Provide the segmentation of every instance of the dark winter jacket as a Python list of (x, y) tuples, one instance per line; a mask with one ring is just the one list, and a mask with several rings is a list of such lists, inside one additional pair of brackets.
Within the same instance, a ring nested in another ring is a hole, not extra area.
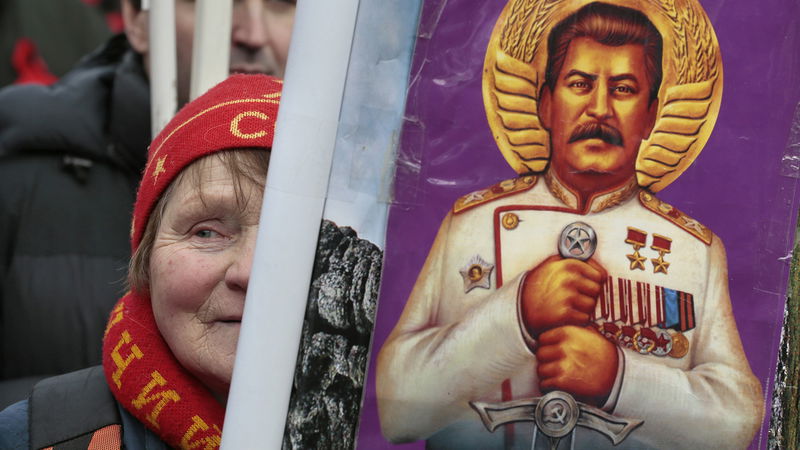
[(149, 89), (139, 56), (132, 51), (123, 37), (118, 35), (97, 51), (83, 59), (76, 68), (54, 86), (15, 86), (0, 91), (0, 408), (26, 397), (35, 380), (99, 363), (103, 330), (111, 307), (122, 294), (129, 255), (129, 227), (135, 194), (150, 138)]
[(155, 434), (150, 431), (115, 400), (109, 389), (101, 367), (97, 366), (44, 380), (36, 385), (29, 399), (17, 403), (0, 412), (0, 450), (22, 450), (46, 448), (102, 448), (94, 441), (96, 432), (104, 435), (106, 443), (110, 440), (121, 442), (123, 448), (130, 450), (167, 450), (168, 446)]

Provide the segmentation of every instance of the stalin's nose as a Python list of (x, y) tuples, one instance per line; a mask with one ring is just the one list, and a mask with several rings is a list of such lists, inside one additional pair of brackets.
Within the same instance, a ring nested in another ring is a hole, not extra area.
[(590, 94), (591, 96), (589, 104), (586, 111), (589, 116), (601, 122), (609, 119), (612, 115), (612, 109), (610, 103), (610, 96), (608, 90), (602, 87), (598, 87)]

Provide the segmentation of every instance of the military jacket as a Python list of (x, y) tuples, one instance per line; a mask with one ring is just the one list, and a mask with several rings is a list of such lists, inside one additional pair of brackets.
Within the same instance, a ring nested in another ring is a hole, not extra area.
[[(530, 448), (534, 429), (532, 422), (521, 422), (489, 432), (469, 404), (474, 401), (497, 402), (541, 396), (536, 370), (535, 341), (523, 331), (519, 316), (519, 290), (525, 275), (548, 257), (559, 254), (558, 243), (565, 228), (576, 221), (586, 224), (596, 233), (596, 250), (592, 258), (609, 272), (592, 319), (599, 332), (617, 344), (621, 356), (615, 388), (603, 410), (615, 416), (644, 421), (617, 447), (607, 438), (591, 430), (576, 427), (574, 448), (746, 448), (755, 434), (763, 417), (761, 386), (748, 365), (732, 313), (728, 289), (726, 256), (721, 240), (706, 227), (632, 183), (592, 199), (584, 211), (576, 209), (576, 198), (553, 177), (526, 176), (506, 181), (460, 198), (443, 222), (398, 323), (382, 349), (378, 361), (377, 386), (382, 429), (387, 438), (396, 441), (427, 439), (432, 448)], [(535, 448), (547, 448), (541, 441)]]

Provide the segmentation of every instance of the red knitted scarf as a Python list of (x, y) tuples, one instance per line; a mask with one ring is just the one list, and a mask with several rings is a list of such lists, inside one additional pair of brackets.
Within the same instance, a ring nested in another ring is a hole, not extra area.
[(108, 384), (114, 396), (126, 409), (170, 446), (185, 449), (214, 449), (219, 447), (224, 416), (224, 409), (201, 383), (180, 365), (163, 339), (157, 327), (149, 298), (129, 292), (116, 305), (111, 314), (103, 343), (103, 367)]

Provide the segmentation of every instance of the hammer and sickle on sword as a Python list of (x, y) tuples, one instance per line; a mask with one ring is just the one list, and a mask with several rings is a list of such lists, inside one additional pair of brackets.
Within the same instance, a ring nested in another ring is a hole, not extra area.
[(566, 420), (566, 412), (563, 405), (559, 404), (553, 407), (551, 411), (543, 418), (546, 423), (555, 423), (564, 425)]
[[(577, 425), (594, 430), (607, 437), (614, 445), (618, 445), (635, 429), (644, 423), (644, 420), (622, 418), (612, 415), (592, 406), (575, 401), (571, 395), (562, 391), (553, 391), (541, 397), (522, 399), (499, 403), (469, 402), (470, 406), (477, 412), (487, 430), (493, 432), (500, 426), (516, 422), (533, 422), (538, 430), (548, 438), (551, 449), (556, 449), (561, 438), (571, 433)], [(532, 448), (535, 447), (536, 435), (535, 433)]]

